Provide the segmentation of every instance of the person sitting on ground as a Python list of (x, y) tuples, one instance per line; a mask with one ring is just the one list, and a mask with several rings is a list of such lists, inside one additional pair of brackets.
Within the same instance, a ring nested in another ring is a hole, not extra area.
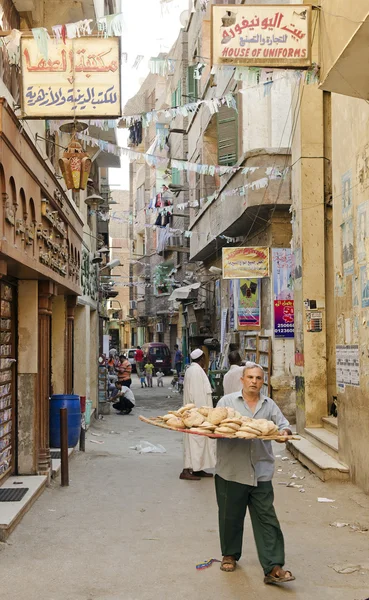
[(163, 387), (163, 382), (164, 374), (160, 367), (159, 369), (156, 373), (157, 381), (157, 387)]
[(118, 414), (129, 414), (135, 406), (135, 398), (133, 392), (127, 386), (122, 386), (121, 382), (117, 381), (115, 385), (116, 386), (116, 390), (111, 397), (111, 401), (118, 400), (113, 404), (113, 408), (118, 411)]
[(146, 379), (148, 388), (149, 387), (153, 387), (153, 379), (152, 381), (154, 366), (151, 362), (151, 360), (149, 357), (145, 366)]
[(241, 379), (243, 376), (243, 371), (242, 360), (240, 355), (238, 351), (233, 351), (228, 354), (228, 360), (230, 367), (229, 371), (225, 375), (223, 379), (223, 385), (224, 395), (237, 392), (241, 390), (242, 384)]

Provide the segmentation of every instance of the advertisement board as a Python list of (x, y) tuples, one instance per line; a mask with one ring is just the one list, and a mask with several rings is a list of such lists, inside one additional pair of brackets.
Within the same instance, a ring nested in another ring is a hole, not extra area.
[(223, 262), (223, 279), (261, 278), (269, 276), (269, 247), (225, 247), (222, 254)]
[(212, 65), (219, 65), (225, 64), (239, 66), (296, 68), (309, 67), (311, 63), (311, 18), (312, 6), (297, 4), (291, 5), (265, 4), (263, 5), (212, 5)]
[(21, 37), (22, 101), (22, 116), (29, 119), (56, 118), (115, 118), (121, 116), (120, 67), (120, 38), (114, 37), (107, 38), (83, 37), (57, 43), (49, 41), (47, 45), (47, 57), (40, 53), (35, 39)]

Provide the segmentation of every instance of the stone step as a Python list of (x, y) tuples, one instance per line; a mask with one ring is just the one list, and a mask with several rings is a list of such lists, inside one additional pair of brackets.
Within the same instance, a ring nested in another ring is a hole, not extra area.
[(305, 432), (304, 436), (315, 445), (322, 450), (337, 460), (338, 460), (338, 436), (333, 433), (322, 427), (305, 428)]
[(345, 465), (339, 462), (334, 458), (319, 448), (307, 439), (301, 437), (301, 440), (291, 440), (287, 442), (287, 448), (300, 462), (319, 477), (322, 481), (335, 480), (341, 480), (346, 481), (350, 479), (349, 468)]
[[(61, 459), (59, 458), (52, 458), (51, 461), (51, 474), (52, 478), (56, 478), (58, 475), (61, 469)], [(69, 459), (70, 459), (72, 455), (77, 447), (77, 446), (74, 448), (68, 448), (68, 455)], [(52, 452), (61, 452), (60, 449), (56, 449), (52, 448), (49, 450)]]
[(336, 435), (338, 435), (338, 421), (337, 417), (329, 416), (331, 417), (324, 417), (322, 418), (323, 426), (325, 429)]
[(22, 500), (17, 502), (0, 502), (0, 541), (4, 542), (9, 536), (21, 520), (41, 494), (46, 486), (48, 479), (46, 476), (17, 476), (15, 477), (9, 477), (0, 487), (0, 489), (8, 489), (6, 488), (16, 489), (29, 488)]

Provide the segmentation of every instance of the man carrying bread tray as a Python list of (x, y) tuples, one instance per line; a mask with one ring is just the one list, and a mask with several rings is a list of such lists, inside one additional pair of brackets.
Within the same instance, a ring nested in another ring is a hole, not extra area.
[(274, 496), (272, 482), (274, 470), (274, 458), (271, 441), (256, 439), (257, 434), (268, 435), (266, 421), (272, 421), (278, 428), (279, 434), (284, 437), (291, 434), (288, 422), (273, 400), (261, 393), (264, 381), (264, 372), (262, 366), (251, 362), (247, 362), (240, 380), (240, 391), (224, 396), (218, 403), (217, 407), (231, 407), (243, 416), (250, 417), (250, 421), (243, 425), (242, 430), (243, 439), (218, 439), (217, 444), (217, 460), (215, 482), (219, 514), (219, 529), (221, 548), (223, 559), (220, 567), (223, 571), (232, 572), (241, 556), (245, 515), (248, 507), (259, 559), (264, 572), (264, 582), (268, 584), (276, 584), (289, 582), (295, 579), (291, 572), (283, 570), (285, 560), (283, 535), (273, 506)]

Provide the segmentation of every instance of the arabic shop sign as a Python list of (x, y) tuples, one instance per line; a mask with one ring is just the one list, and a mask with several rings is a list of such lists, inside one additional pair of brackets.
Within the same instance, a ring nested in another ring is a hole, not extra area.
[(311, 65), (311, 14), (312, 6), (301, 5), (212, 5), (212, 64), (224, 64), (244, 66), (271, 67), (307, 67)]
[(268, 277), (269, 275), (269, 247), (225, 247), (222, 252), (223, 264), (223, 279), (241, 279), (246, 278), (250, 279)]
[(104, 117), (114, 118), (121, 115), (120, 74), (120, 47), (119, 38), (91, 38), (82, 37), (57, 43), (49, 42), (47, 58), (39, 52), (36, 42), (33, 38), (21, 38), (22, 89), (22, 108), (23, 116), (29, 118), (58, 118), (81, 117), (85, 118)]

